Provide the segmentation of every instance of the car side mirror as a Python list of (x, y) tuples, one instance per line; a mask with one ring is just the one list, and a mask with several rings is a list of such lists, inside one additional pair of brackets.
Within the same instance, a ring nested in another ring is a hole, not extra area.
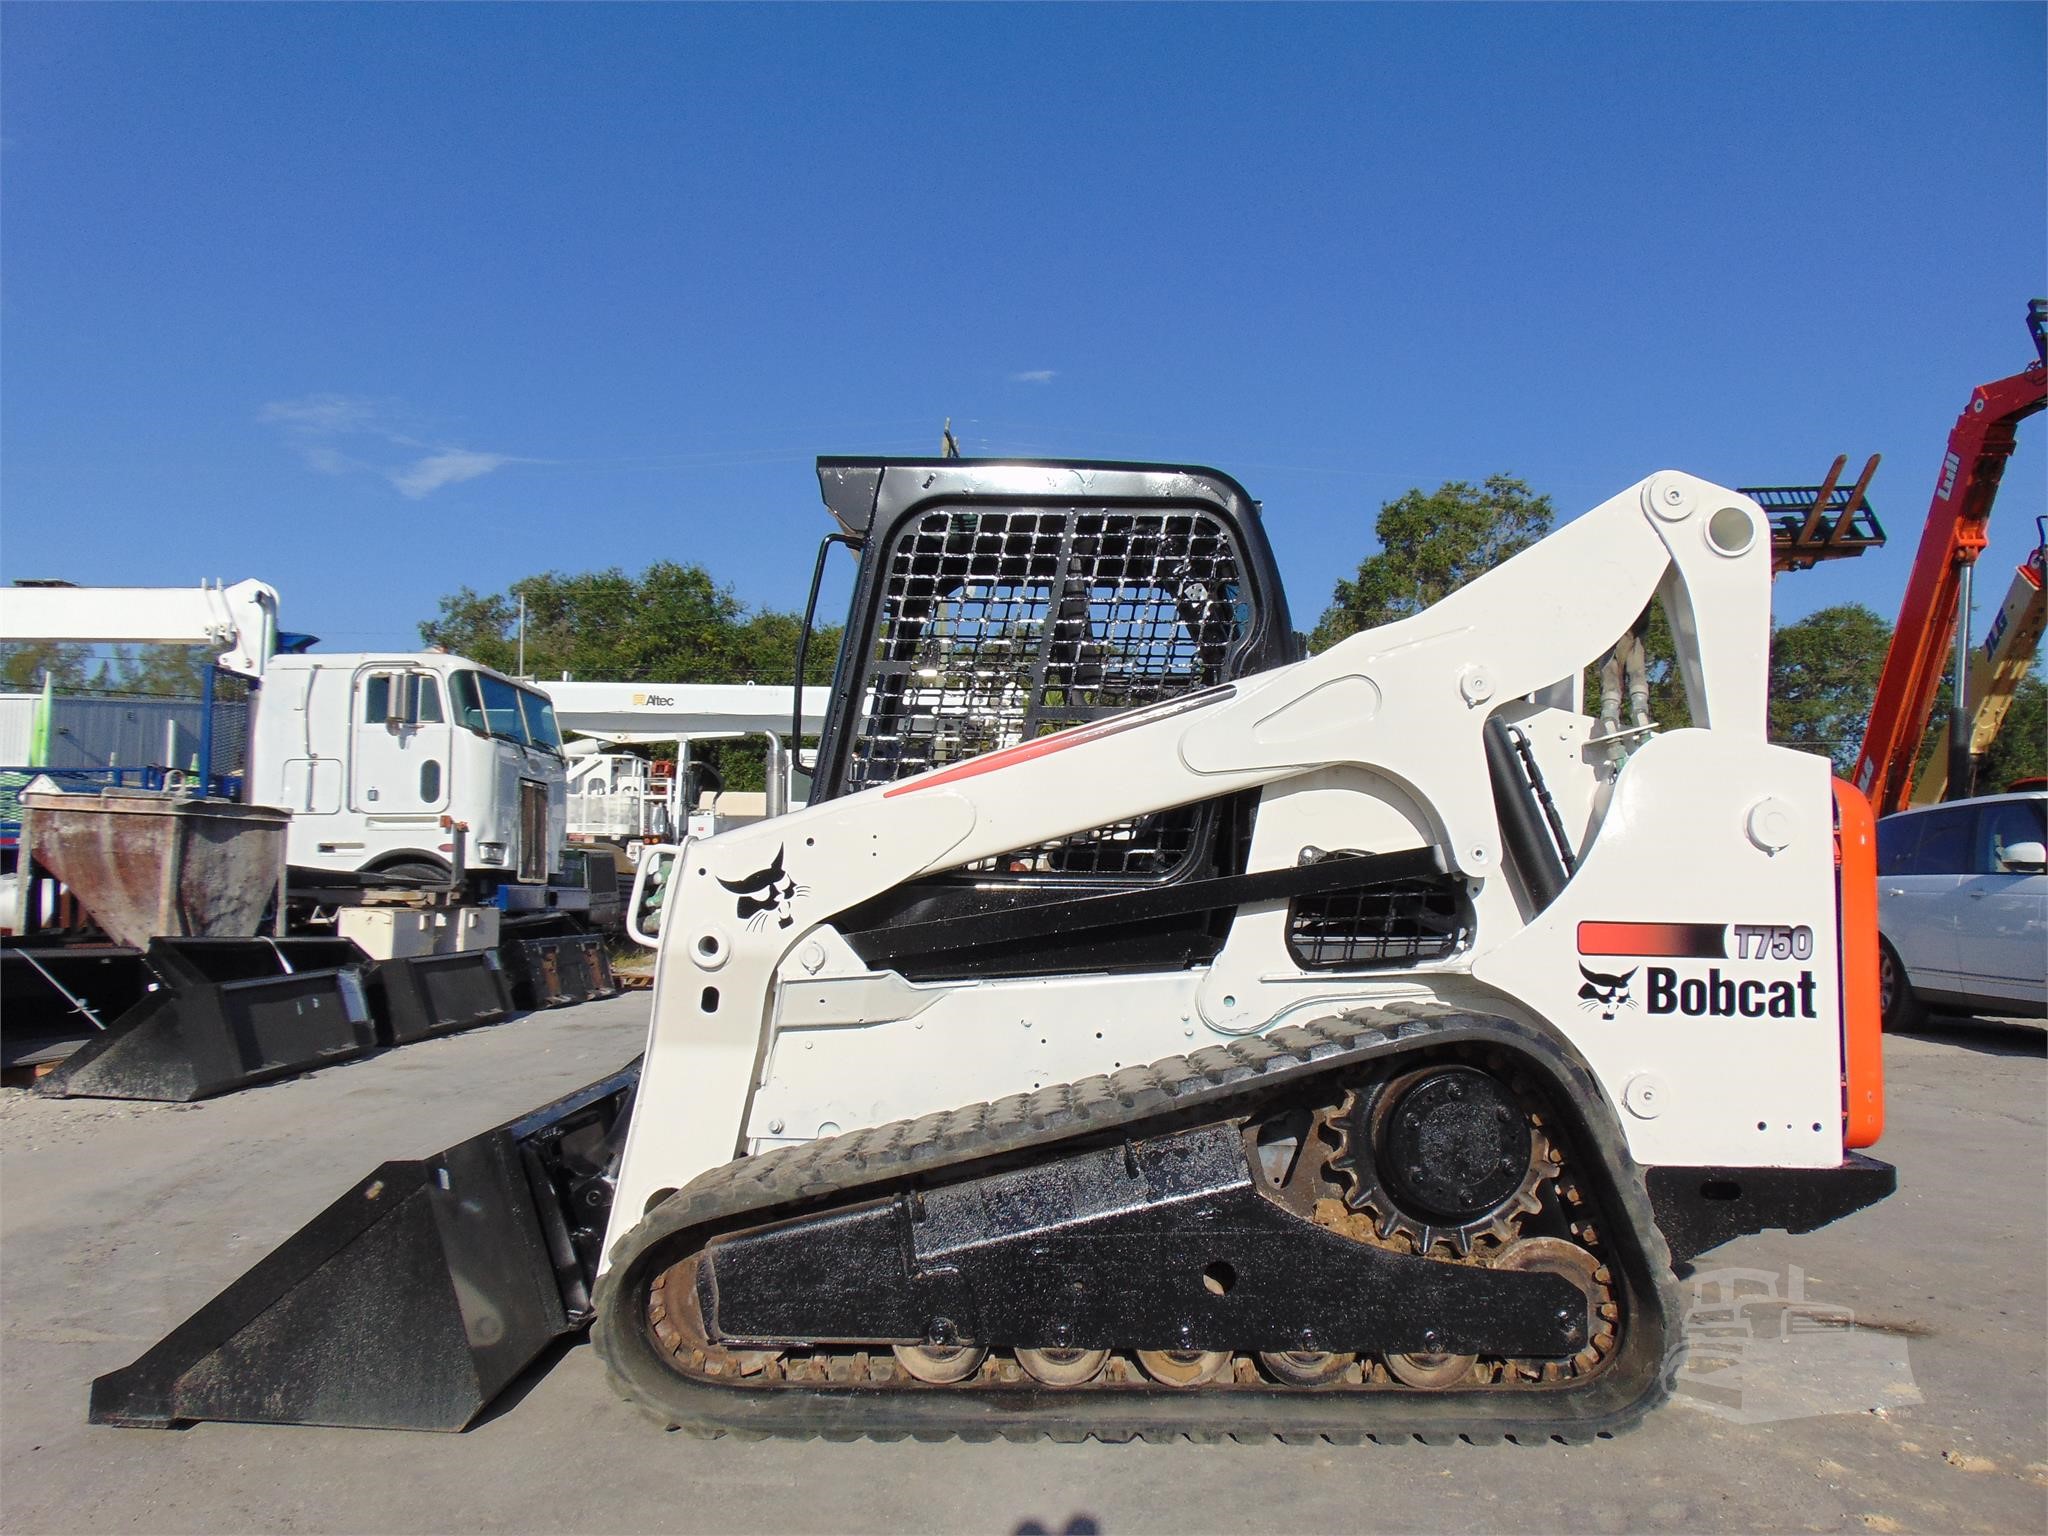
[(2048, 847), (2039, 841), (2021, 841), (2007, 845), (2001, 859), (2003, 872), (2015, 874), (2037, 874), (2048, 873)]

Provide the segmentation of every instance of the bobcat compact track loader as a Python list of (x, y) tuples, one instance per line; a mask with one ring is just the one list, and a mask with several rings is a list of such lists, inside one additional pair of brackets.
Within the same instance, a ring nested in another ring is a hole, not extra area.
[[(1818, 759), (1765, 741), (1771, 534), (1748, 498), (1676, 472), (1653, 475), (1426, 611), (1301, 660), (1254, 503), (1225, 475), (1167, 466), (821, 460), (821, 484), (860, 567), (808, 809), (646, 857), (636, 908), (665, 881), (653, 1018), (641, 1068), (423, 1164), (388, 1164), (134, 1366), (95, 1383), (94, 1418), (129, 1424), (213, 1417), (459, 1426), (548, 1337), (587, 1320), (616, 1387), (663, 1422), (698, 1431), (921, 1435), (1586, 1437), (1624, 1427), (1664, 1396), (1679, 1353), (1673, 1265), (1744, 1232), (1812, 1229), (1886, 1196), (1893, 1170), (1856, 1153), (1881, 1131), (1872, 827), (1867, 806)], [(1644, 738), (1620, 766), (1583, 708), (1583, 674), (1654, 598), (1669, 613), (1695, 727)], [(431, 1311), (434, 1348), (388, 1334), (401, 1304)]]

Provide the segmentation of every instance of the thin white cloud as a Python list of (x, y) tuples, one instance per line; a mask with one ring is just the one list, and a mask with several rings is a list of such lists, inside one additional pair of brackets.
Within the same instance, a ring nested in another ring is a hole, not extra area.
[(257, 420), (276, 429), (310, 469), (327, 475), (376, 474), (408, 499), (419, 500), (442, 488), (481, 477), (509, 464), (543, 462), (513, 455), (482, 451), (422, 438), (394, 402), (337, 393), (318, 393), (295, 399), (269, 402), (260, 408)]
[(509, 463), (521, 462), (512, 456), (459, 449), (452, 449), (426, 456), (404, 470), (386, 472), (386, 477), (406, 498), (418, 500), (444, 486), (463, 482), (483, 476)]
[(321, 435), (349, 433), (377, 428), (385, 413), (379, 401), (328, 393), (311, 395), (297, 400), (269, 402), (259, 413), (259, 421), (299, 432)]
[(1056, 376), (1058, 370), (1048, 369), (1038, 369), (1011, 373), (1009, 377), (1011, 382), (1035, 384), (1049, 384)]
[(308, 444), (301, 447), (302, 456), (309, 467), (323, 474), (340, 475), (370, 467), (335, 448), (322, 444)]

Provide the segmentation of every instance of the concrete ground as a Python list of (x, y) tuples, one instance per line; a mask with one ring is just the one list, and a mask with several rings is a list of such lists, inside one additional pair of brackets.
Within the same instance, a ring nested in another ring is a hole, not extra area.
[(2048, 1530), (2048, 1231), (2043, 1032), (2036, 1026), (1949, 1021), (1888, 1042), (1890, 1131), (1878, 1152), (1902, 1169), (1897, 1197), (1809, 1238), (1752, 1237), (1702, 1259), (1695, 1356), (1681, 1396), (1630, 1436), (1583, 1448), (874, 1444), (696, 1442), (656, 1430), (611, 1398), (587, 1344), (568, 1349), (505, 1409), (462, 1436), (206, 1424), (176, 1432), (91, 1428), (84, 1420), (90, 1378), (127, 1363), (382, 1158), (425, 1154), (614, 1069), (639, 1049), (645, 994), (547, 1013), (191, 1107), (43, 1101), (9, 1089), (0, 1100), (0, 1524), (6, 1531), (1091, 1531), (1627, 1531), (1631, 1530), (2030, 1531)]

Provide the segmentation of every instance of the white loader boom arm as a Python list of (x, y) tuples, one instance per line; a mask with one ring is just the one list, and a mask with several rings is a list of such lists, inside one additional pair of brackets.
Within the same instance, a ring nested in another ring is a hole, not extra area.
[(239, 675), (259, 678), (275, 650), (279, 599), (275, 589), (261, 581), (247, 580), (228, 586), (204, 586), (197, 588), (137, 588), (28, 585), (8, 588), (0, 600), (0, 640), (124, 644), (206, 645), (217, 649), (216, 664)]

